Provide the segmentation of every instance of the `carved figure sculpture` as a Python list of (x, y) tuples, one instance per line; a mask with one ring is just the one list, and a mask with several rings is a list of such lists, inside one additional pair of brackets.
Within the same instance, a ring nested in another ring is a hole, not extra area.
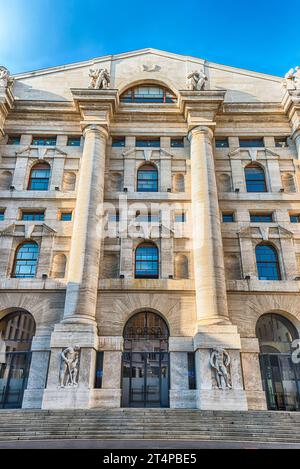
[(296, 66), (294, 70), (294, 68), (291, 68), (285, 75), (285, 86), (289, 89), (300, 89), (300, 67), (298, 66)]
[(10, 77), (10, 73), (5, 67), (1, 66), (0, 69), (0, 88), (4, 88), (5, 90), (12, 85), (14, 80), (12, 79), (14, 78)]
[(231, 389), (232, 387), (230, 383), (229, 374), (230, 357), (228, 353), (225, 349), (221, 348), (215, 348), (211, 353), (210, 364), (213, 369), (214, 370), (218, 388), (221, 389)]
[(202, 91), (205, 89), (205, 85), (208, 78), (203, 71), (193, 71), (192, 73), (188, 75), (189, 84), (189, 88), (194, 91)]
[(107, 69), (90, 69), (89, 78), (90, 76), (90, 83), (89, 88), (92, 89), (105, 89), (109, 88), (110, 84), (110, 75)]
[(64, 350), (61, 354), (60, 378), (60, 387), (73, 387), (78, 385), (79, 358), (80, 348), (77, 346), (69, 347)]

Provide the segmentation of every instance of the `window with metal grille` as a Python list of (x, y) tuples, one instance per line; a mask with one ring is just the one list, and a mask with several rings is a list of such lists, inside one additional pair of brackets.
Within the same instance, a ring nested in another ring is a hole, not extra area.
[(138, 170), (137, 177), (137, 191), (140, 192), (158, 192), (158, 172), (156, 168), (152, 165), (144, 165)]
[(256, 261), (257, 265), (258, 277), (261, 280), (280, 280), (281, 276), (279, 264), (277, 251), (273, 246), (266, 244), (259, 244), (256, 248), (255, 252), (256, 254)]
[(159, 272), (159, 259), (158, 248), (154, 244), (150, 243), (143, 243), (136, 249), (135, 256), (135, 278), (158, 278)]
[(39, 163), (34, 166), (31, 170), (29, 181), (28, 190), (33, 190), (44, 191), (48, 190), (49, 186), (50, 174), (50, 166), (46, 163)]
[(37, 264), (38, 260), (39, 250), (37, 243), (33, 242), (26, 242), (19, 246), (16, 252), (13, 273), (12, 277), (19, 278), (34, 278), (36, 275)]
[(267, 192), (267, 188), (266, 183), (264, 170), (258, 165), (253, 163), (254, 164), (249, 164), (245, 169), (245, 175), (247, 192)]

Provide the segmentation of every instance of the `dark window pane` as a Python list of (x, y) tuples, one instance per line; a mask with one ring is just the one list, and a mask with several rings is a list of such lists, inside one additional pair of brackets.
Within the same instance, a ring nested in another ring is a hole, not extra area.
[(195, 356), (194, 352), (189, 352), (187, 353), (188, 357), (188, 377), (189, 389), (194, 390), (192, 389), (196, 389), (196, 381), (195, 362)]
[(175, 214), (175, 222), (185, 222), (186, 220), (186, 216), (185, 212), (181, 212), (183, 213), (179, 213)]
[(246, 182), (247, 192), (266, 192), (267, 190), (264, 171), (260, 166), (253, 164), (249, 164), (245, 169), (245, 176)]
[(257, 264), (258, 276), (260, 280), (280, 280), (281, 278), (277, 253), (275, 249), (269, 245), (264, 245), (262, 244), (257, 246), (255, 251), (256, 253), (256, 260)]
[(96, 353), (96, 364), (95, 383), (95, 388), (98, 389), (102, 388), (103, 368), (104, 352), (102, 351)]
[(40, 212), (22, 212), (22, 220), (25, 221), (44, 221), (44, 212), (42, 211)]
[(228, 138), (219, 138), (215, 140), (215, 144), (216, 148), (227, 148), (229, 147)]
[(275, 137), (275, 145), (276, 147), (280, 147), (283, 148), (288, 146), (287, 137)]
[(136, 249), (135, 258), (135, 278), (158, 278), (158, 250), (156, 246), (149, 244), (145, 243)]
[(225, 222), (234, 222), (234, 213), (223, 213), (222, 216), (222, 221)]
[(147, 166), (142, 166), (142, 168), (138, 171), (137, 178), (137, 191), (140, 192), (157, 192), (158, 190), (158, 172), (153, 166), (149, 165)]
[(264, 142), (263, 138), (239, 138), (239, 146), (242, 147), (264, 147)]
[(63, 221), (71, 221), (72, 219), (72, 212), (62, 212), (61, 215), (60, 220)]
[(136, 147), (160, 147), (160, 138), (152, 138), (145, 137), (141, 138), (136, 138)]
[(177, 148), (181, 148), (184, 147), (184, 141), (183, 137), (181, 138), (171, 138), (171, 147)]
[(5, 211), (4, 210), (0, 210), (0, 221), (3, 221), (5, 218)]
[(177, 101), (175, 96), (171, 92), (165, 88), (155, 85), (151, 86), (143, 85), (144, 86), (139, 86), (132, 88), (124, 93), (123, 94), (120, 99), (121, 103), (172, 103)]
[(43, 146), (54, 146), (56, 145), (57, 137), (55, 136), (34, 136), (32, 140), (32, 145)]
[(264, 222), (269, 223), (273, 221), (273, 213), (254, 213), (250, 214), (250, 221), (252, 222), (256, 222), (260, 223)]
[(37, 263), (39, 251), (38, 245), (35, 243), (25, 243), (19, 247), (16, 253), (14, 269), (13, 273), (13, 277), (20, 278), (31, 278), (35, 277), (36, 273)]
[(294, 214), (296, 215), (290, 215), (290, 222), (293, 223), (299, 223), (300, 221), (300, 215), (298, 214)]
[(125, 137), (113, 137), (112, 140), (112, 147), (125, 147)]
[(81, 143), (81, 137), (68, 137), (67, 146), (75, 146), (79, 147)]
[(7, 144), (10, 145), (19, 145), (20, 143), (20, 141), (21, 137), (19, 136), (9, 136), (8, 139)]

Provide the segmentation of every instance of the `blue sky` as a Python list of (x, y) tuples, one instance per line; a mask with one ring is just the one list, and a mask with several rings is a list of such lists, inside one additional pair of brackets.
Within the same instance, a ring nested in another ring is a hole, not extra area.
[(103, 55), (120, 53), (142, 48), (151, 47), (181, 54), (191, 55), (219, 63), (282, 76), (291, 66), (300, 65), (300, 41), (299, 26), (300, 0), (291, 0), (287, 2), (276, 0), (191, 0), (154, 0), (150, 1), (90, 0), (0, 0), (0, 63), (6, 66), (15, 73), (85, 60)]

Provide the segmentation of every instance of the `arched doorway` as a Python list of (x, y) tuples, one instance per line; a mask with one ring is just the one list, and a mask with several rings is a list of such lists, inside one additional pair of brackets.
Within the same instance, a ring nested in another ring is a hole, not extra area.
[(122, 371), (122, 407), (169, 407), (169, 359), (168, 346), (169, 332), (167, 324), (161, 316), (153, 312), (145, 311), (136, 314), (128, 321), (124, 329), (124, 347)]
[(30, 313), (23, 311), (15, 311), (4, 316), (0, 321), (0, 408), (18, 408), (22, 407), (23, 396), (27, 383), (31, 359), (31, 347), (32, 339), (35, 333), (35, 321)]
[(278, 314), (272, 313), (261, 316), (257, 323), (256, 332), (260, 347), (260, 363), (264, 390), (266, 394), (268, 410), (282, 410), (291, 411), (300, 410), (300, 365), (292, 362), (292, 342), (299, 337), (296, 329), (292, 323), (284, 317)]

